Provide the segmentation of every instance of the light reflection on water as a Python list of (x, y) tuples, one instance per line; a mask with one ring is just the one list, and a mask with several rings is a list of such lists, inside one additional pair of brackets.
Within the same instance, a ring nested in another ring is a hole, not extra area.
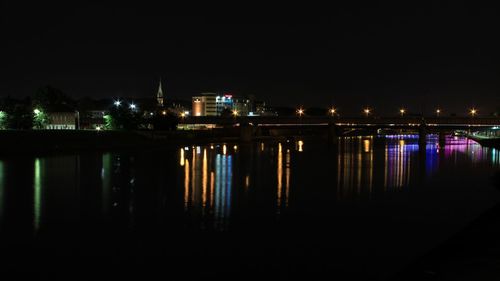
[[(95, 205), (103, 218), (112, 219), (117, 216), (125, 216), (128, 227), (134, 227), (136, 216), (137, 202), (136, 193), (150, 186), (159, 189), (159, 210), (169, 210), (176, 204), (167, 203), (166, 193), (177, 189), (183, 212), (189, 216), (197, 216), (207, 228), (222, 230), (228, 229), (234, 210), (251, 203), (250, 196), (257, 196), (257, 201), (263, 204), (271, 200), (274, 214), (284, 215), (288, 208), (296, 207), (300, 199), (297, 192), (306, 192), (310, 187), (302, 179), (308, 176), (323, 177), (321, 182), (334, 193), (330, 200), (373, 200), (375, 195), (397, 192), (405, 192), (422, 185), (423, 181), (431, 178), (442, 169), (452, 169), (456, 167), (477, 168), (485, 167), (500, 168), (500, 154), (498, 150), (484, 147), (464, 138), (448, 137), (444, 147), (439, 146), (438, 136), (430, 136), (424, 151), (418, 146), (418, 139), (413, 136), (391, 136), (386, 138), (370, 137), (354, 137), (341, 139), (333, 154), (325, 154), (326, 145), (303, 139), (287, 142), (261, 142), (250, 145), (214, 144), (203, 146), (179, 147), (173, 152), (176, 157), (168, 171), (162, 165), (171, 158), (163, 158), (154, 165), (143, 167), (132, 154), (109, 153), (99, 154), (89, 165), (80, 163), (81, 156), (49, 157), (35, 158), (31, 161), (32, 222), (34, 233), (38, 232), (50, 215), (51, 202), (57, 202), (57, 194), (71, 198), (68, 205), (78, 205), (80, 193), (95, 184), (98, 190), (91, 198), (98, 201)], [(8, 160), (0, 160), (0, 223), (5, 215)], [(325, 165), (330, 164), (327, 174), (314, 174), (314, 165)], [(178, 173), (179, 181), (172, 181), (172, 175)], [(96, 169), (95, 178), (92, 171), (87, 169)], [(300, 168), (307, 166), (307, 172)]]
[(5, 165), (3, 161), (1, 159), (0, 162), (0, 227), (3, 219), (3, 215), (5, 202), (4, 203), (5, 197), (4, 193), (5, 193), (4, 187), (5, 175)]

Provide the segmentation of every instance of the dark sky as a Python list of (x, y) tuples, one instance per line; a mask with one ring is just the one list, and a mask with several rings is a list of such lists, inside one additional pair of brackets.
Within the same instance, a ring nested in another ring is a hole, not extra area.
[(357, 112), (364, 105), (370, 105), (380, 112), (393, 112), (403, 105), (413, 112), (420, 112), (422, 107), (429, 111), (438, 105), (449, 112), (461, 113), (471, 106), (477, 106), (483, 114), (500, 107), (498, 53), (498, 11), (489, 7), (475, 7), (458, 4), (419, 6), (405, 6), (379, 5), (347, 7), (329, 7), (327, 16), (309, 14), (259, 13), (253, 10), (250, 15), (237, 12), (212, 13), (184, 16), (176, 10), (146, 1), (138, 1), (134, 4), (61, 2), (40, 1), (28, 4), (18, 0), (3, 0), (1, 8), (0, 95), (23, 96), (32, 94), (38, 87), (49, 84), (75, 97), (154, 96), (160, 75), (163, 79), (167, 97), (186, 98), (205, 91), (226, 91), (243, 95), (252, 94), (275, 105), (327, 106), (333, 103), (346, 112)]

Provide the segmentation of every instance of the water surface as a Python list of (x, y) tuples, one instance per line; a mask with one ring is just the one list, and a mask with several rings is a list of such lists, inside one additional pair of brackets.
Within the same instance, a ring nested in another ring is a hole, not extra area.
[(102, 152), (42, 157), (22, 156), (0, 160), (0, 275), (17, 273), (21, 276), (40, 276), (50, 278), (91, 278), (150, 277), (160, 274), (166, 278), (181, 275), (186, 279), (201, 279), (212, 277), (223, 279), (287, 278), (301, 276), (311, 279), (325, 274), (345, 280), (360, 278), (383, 279), (395, 273), (461, 229), (483, 212), (500, 202), (500, 195), (492, 183), (492, 176), (500, 170), (500, 152), (461, 138), (448, 138), (445, 147), (439, 147), (436, 137), (431, 136), (425, 148), (419, 147), (416, 136), (409, 136), (357, 137), (343, 139), (336, 147), (319, 140), (298, 139), (285, 142), (258, 142), (246, 145), (226, 143), (131, 152)]

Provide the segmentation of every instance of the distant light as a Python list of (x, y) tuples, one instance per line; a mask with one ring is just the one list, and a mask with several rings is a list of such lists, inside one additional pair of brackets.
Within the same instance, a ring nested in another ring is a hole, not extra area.
[(475, 116), (477, 114), (477, 110), (474, 108), (470, 110), (470, 114), (473, 116)]
[(189, 111), (185, 111), (184, 114), (187, 116), (190, 114)]
[(121, 101), (120, 100), (116, 100), (114, 103), (115, 106), (117, 107), (121, 106)]
[(238, 116), (239, 112), (237, 110), (233, 110), (232, 114), (235, 116)]
[(149, 114), (152, 116), (155, 114), (152, 112)]
[(34, 111), (34, 114), (38, 115), (42, 112), (38, 109), (34, 109), (33, 113)]
[(97, 131), (101, 131), (101, 127), (99, 126), (97, 126), (96, 129)]
[(370, 108), (366, 108), (365, 107), (364, 112), (367, 116), (371, 113), (371, 109)]
[(329, 113), (333, 116), (335, 115), (337, 110), (333, 107), (329, 109)]
[(403, 108), (400, 109), (400, 114), (403, 115), (406, 113), (406, 110)]
[(162, 114), (165, 115), (168, 113), (166, 111), (162, 111)]
[(297, 114), (300, 116), (304, 115), (304, 111), (305, 112), (303, 108), (299, 108), (298, 110), (297, 108)]
[(132, 105), (131, 103), (129, 107), (131, 108), (129, 109), (135, 110), (137, 106), (136, 105), (132, 103)]
[(181, 117), (183, 118), (187, 115), (184, 113), (185, 112), (181, 113)]

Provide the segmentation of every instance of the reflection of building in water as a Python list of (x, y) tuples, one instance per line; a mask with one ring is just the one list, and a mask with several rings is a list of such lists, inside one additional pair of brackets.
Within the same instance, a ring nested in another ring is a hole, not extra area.
[(407, 143), (407, 140), (403, 139), (399, 139), (396, 143), (387, 143), (385, 147), (385, 157), (384, 186), (385, 190), (399, 189), (404, 186), (408, 186), (410, 182), (412, 167), (412, 156), (419, 148), (418, 144), (414, 143)]
[(36, 233), (39, 229), (41, 223), (42, 209), (42, 164), (40, 159), (36, 157), (34, 164), (34, 199), (33, 205), (34, 209), (34, 214), (33, 225)]
[(369, 194), (372, 192), (373, 184), (373, 162), (374, 158), (373, 151), (373, 138), (371, 137), (366, 138), (358, 137), (345, 139), (339, 143), (339, 150), (337, 162), (338, 168), (337, 173), (338, 198), (346, 198), (363, 194)]
[[(184, 166), (184, 207), (186, 211), (195, 214), (198, 212), (203, 216), (210, 216), (214, 221), (214, 227), (217, 229), (225, 229), (231, 210), (233, 171), (233, 156), (228, 154), (228, 147), (224, 145), (216, 150), (222, 150), (217, 152), (214, 150), (205, 148), (197, 147), (190, 150), (184, 150), (180, 152), (180, 158), (185, 160), (179, 163)], [(212, 154), (216, 154), (214, 159)]]
[(0, 223), (2, 222), (3, 218), (3, 213), (5, 202), (5, 178), (5, 170), (4, 163), (1, 159), (0, 161)]
[[(281, 210), (288, 207), (289, 194), (290, 184), (290, 162), (291, 160), (290, 149), (286, 150), (285, 162), (284, 166), (283, 163), (283, 148), (281, 143), (278, 144), (277, 167), (277, 209), (278, 215), (281, 211)], [(285, 185), (283, 188), (283, 166), (285, 167)]]
[(101, 206), (103, 214), (109, 214), (111, 202), (110, 201), (112, 189), (111, 176), (113, 170), (112, 161), (112, 157), (110, 153), (102, 154), (101, 182), (102, 193), (101, 196)]

